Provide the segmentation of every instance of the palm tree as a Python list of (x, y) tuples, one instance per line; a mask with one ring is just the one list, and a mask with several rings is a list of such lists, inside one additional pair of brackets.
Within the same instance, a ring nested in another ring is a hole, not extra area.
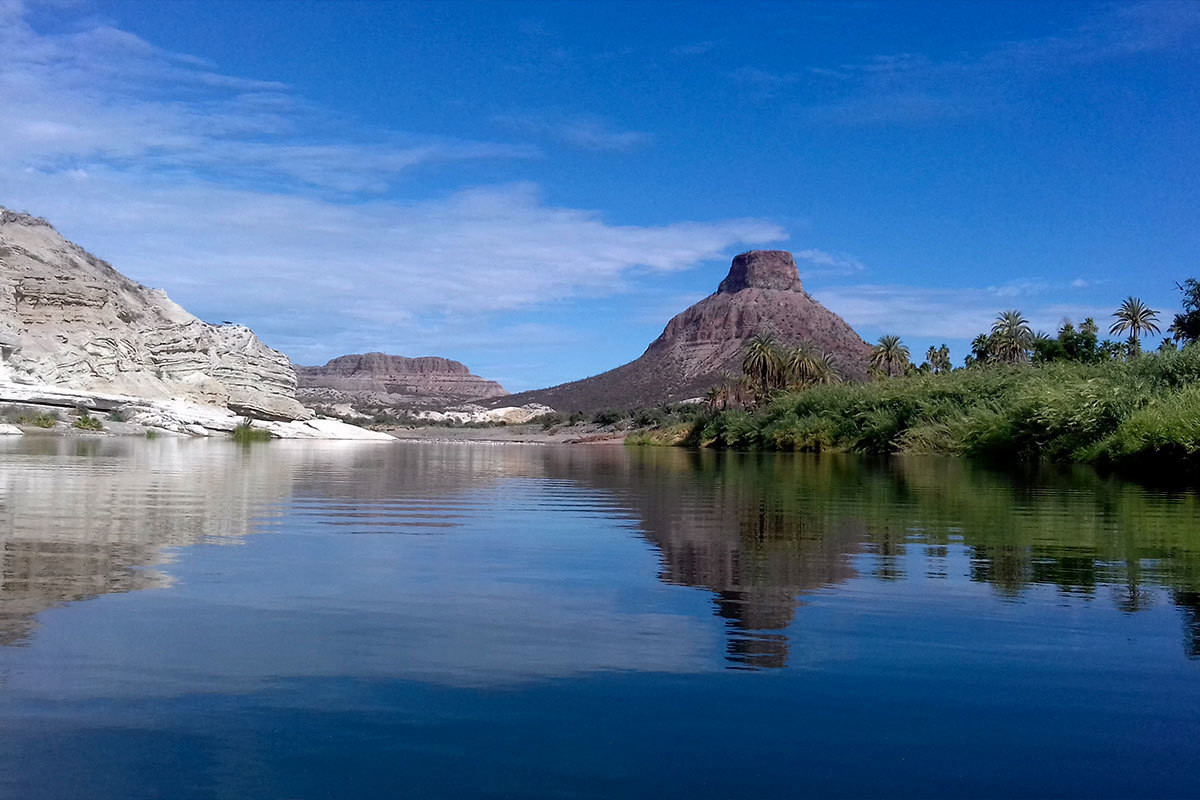
[(992, 327), (992, 351), (996, 358), (1007, 363), (1022, 363), (1028, 360), (1028, 350), (1033, 346), (1034, 334), (1028, 322), (1018, 310), (1006, 310), (998, 315)]
[(743, 362), (743, 372), (753, 383), (759, 398), (764, 397), (780, 385), (785, 375), (786, 369), (785, 359), (775, 338), (769, 334), (758, 334), (749, 340)]
[(952, 365), (950, 358), (950, 352), (948, 346), (943, 343), (935, 350), (931, 346), (930, 350), (934, 357), (930, 360), (935, 372), (940, 374), (951, 371)]
[(817, 372), (816, 383), (823, 384), (841, 383), (842, 379), (841, 371), (835, 356), (832, 353), (822, 352), (817, 361)]
[(727, 372), (721, 372), (714, 387), (706, 394), (706, 398), (713, 404), (714, 410), (718, 407), (723, 411), (735, 406), (743, 405), (745, 377), (740, 375), (735, 376)]
[(1139, 298), (1129, 296), (1112, 316), (1116, 319), (1110, 329), (1110, 334), (1120, 334), (1128, 331), (1131, 348), (1134, 353), (1140, 352), (1140, 334), (1145, 333), (1159, 333), (1159, 328), (1157, 324), (1158, 312), (1145, 305)]
[(980, 364), (985, 363), (993, 358), (992, 347), (993, 344), (992, 339), (988, 334), (980, 333), (971, 342), (972, 354), (976, 362)]
[(891, 376), (902, 374), (909, 361), (909, 350), (901, 341), (899, 337), (892, 335), (885, 335), (879, 339), (878, 343), (872, 349), (871, 364), (883, 371), (886, 375)]
[(949, 349), (947, 345), (943, 344), (939, 347), (935, 347), (931, 345), (928, 349), (925, 356), (925, 360), (933, 374), (941, 374), (950, 370), (951, 366), (949, 355)]
[(1088, 317), (1080, 324), (1079, 329), (1080, 333), (1096, 336), (1099, 334), (1099, 327), (1094, 318), (1092, 317)]
[(718, 383), (709, 388), (705, 393), (704, 398), (706, 404), (710, 412), (714, 412), (725, 409), (725, 404), (722, 399), (725, 394), (723, 386)]
[(820, 356), (807, 344), (803, 343), (787, 351), (785, 369), (790, 383), (798, 387), (803, 387), (816, 383), (821, 371)]

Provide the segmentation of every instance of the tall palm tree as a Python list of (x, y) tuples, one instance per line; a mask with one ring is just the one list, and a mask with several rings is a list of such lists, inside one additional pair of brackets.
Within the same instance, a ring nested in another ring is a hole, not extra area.
[(951, 371), (952, 365), (950, 358), (950, 352), (948, 346), (944, 343), (935, 350), (931, 345), (930, 354), (934, 357), (929, 360), (935, 372), (939, 374)]
[(1006, 310), (998, 315), (992, 327), (992, 352), (998, 360), (1008, 363), (1022, 363), (1028, 360), (1030, 350), (1034, 341), (1034, 334), (1028, 322), (1018, 310)]
[(782, 384), (786, 369), (786, 363), (776, 339), (769, 334), (758, 334), (749, 340), (743, 361), (743, 372), (752, 381), (759, 396), (764, 397)]
[(1088, 317), (1079, 325), (1079, 330), (1081, 333), (1088, 334), (1095, 336), (1099, 334), (1099, 326), (1093, 317)]
[(817, 361), (817, 374), (815, 383), (826, 384), (840, 383), (842, 380), (841, 370), (834, 355), (828, 352), (822, 352)]
[(743, 405), (743, 384), (745, 380), (744, 376), (739, 375), (735, 376), (727, 372), (722, 372), (718, 374), (717, 384), (713, 387), (715, 391), (712, 401), (723, 411), (735, 406)]
[(971, 346), (973, 355), (977, 363), (982, 364), (992, 359), (994, 355), (992, 351), (992, 338), (988, 334), (980, 333), (972, 340)]
[(724, 387), (719, 383), (712, 386), (705, 392), (704, 399), (707, 406), (710, 412), (715, 412), (719, 410), (725, 410), (726, 404), (722, 401), (725, 394)]
[(821, 371), (820, 355), (807, 344), (802, 343), (786, 351), (786, 363), (785, 367), (789, 383), (799, 387), (803, 387), (816, 383)]
[(937, 348), (931, 345), (928, 349), (925, 356), (925, 360), (932, 372), (936, 373), (939, 372), (937, 361), (938, 361), (938, 357)]
[(885, 335), (879, 339), (878, 343), (872, 348), (871, 363), (889, 376), (903, 373), (904, 369), (908, 366), (910, 353), (908, 348), (901, 341), (899, 337), (892, 335)]
[(1158, 312), (1148, 307), (1138, 298), (1129, 296), (1112, 316), (1116, 319), (1110, 329), (1110, 334), (1119, 334), (1129, 331), (1129, 343), (1134, 353), (1140, 352), (1140, 336), (1144, 333), (1159, 333), (1159, 328), (1157, 324)]

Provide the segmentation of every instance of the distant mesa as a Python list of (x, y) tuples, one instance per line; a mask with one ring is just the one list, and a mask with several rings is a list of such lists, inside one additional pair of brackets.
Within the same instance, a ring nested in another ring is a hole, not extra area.
[(561, 411), (594, 411), (610, 408), (644, 407), (696, 398), (717, 381), (722, 372), (739, 373), (746, 342), (756, 334), (767, 333), (788, 344), (806, 343), (833, 356), (846, 380), (865, 380), (871, 349), (843, 319), (823, 306), (804, 291), (793, 256), (787, 251), (755, 250), (734, 257), (729, 273), (713, 294), (672, 318), (659, 336), (639, 359), (594, 377), (508, 396), (506, 404), (542, 403)]
[(339, 356), (320, 366), (295, 366), (301, 401), (312, 404), (349, 404), (357, 408), (408, 408), (439, 407), (508, 396), (508, 392), (498, 383), (475, 375), (462, 363), (441, 357), (409, 357), (374, 352)]

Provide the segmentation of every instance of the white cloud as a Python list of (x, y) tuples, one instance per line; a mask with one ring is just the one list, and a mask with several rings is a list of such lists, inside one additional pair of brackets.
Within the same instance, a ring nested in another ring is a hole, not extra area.
[[(142, 283), (167, 288), (175, 300), (197, 312), (248, 323), (271, 341), (295, 341), (298, 356), (319, 357), (334, 331), (353, 337), (421, 340), (457, 324), (472, 329), (478, 340), (487, 340), (477, 315), (530, 307), (545, 301), (615, 291), (632, 268), (678, 271), (708, 259), (726, 256), (731, 248), (782, 240), (787, 234), (775, 224), (754, 220), (730, 220), (712, 223), (681, 222), (655, 226), (613, 226), (595, 212), (545, 205), (532, 185), (523, 183), (470, 189), (418, 203), (377, 202), (347, 206), (309, 197), (263, 193), (200, 182), (153, 181), (108, 170), (92, 170), (85, 181), (67, 173), (24, 172), (5, 176), (4, 183), (23, 206), (47, 217), (65, 233)], [(322, 342), (318, 347), (305, 347), (301, 341)]]
[(0, 129), (0, 163), (50, 170), (95, 163), (138, 172), (167, 171), (280, 185), (298, 184), (340, 192), (381, 191), (406, 172), (420, 165), (484, 159), (530, 158), (538, 151), (528, 146), (459, 140), (382, 131), (365, 136), (305, 103), (283, 83), (223, 75), (199, 59), (165, 51), (127, 32), (99, 25), (55, 36), (38, 33), (26, 21), (17, 4), (4, 5), (5, 24), (0, 25), (0, 105), (7, 121)]
[(619, 129), (610, 121), (595, 115), (574, 115), (517, 113), (493, 116), (492, 121), (508, 130), (532, 136), (546, 137), (575, 148), (595, 152), (627, 152), (648, 145), (653, 139), (647, 132)]
[(886, 333), (922, 339), (967, 340), (990, 327), (998, 313), (1015, 305), (1022, 311), (1034, 329), (1055, 330), (1065, 317), (1078, 321), (1090, 315), (1098, 319), (1106, 318), (1112, 310), (1093, 305), (1050, 302), (1027, 293), (1018, 305), (1013, 302), (1014, 295), (998, 294), (994, 288), (926, 288), (906, 286), (855, 285), (828, 288), (815, 294), (820, 302), (840, 315), (855, 328), (867, 335)]
[(1001, 285), (989, 286), (986, 291), (995, 297), (1005, 299), (1012, 299), (1036, 296), (1051, 287), (1048, 282), (1040, 279), (1016, 279)]
[[(495, 343), (496, 315), (557, 299), (607, 293), (619, 289), (631, 270), (678, 271), (744, 246), (781, 241), (787, 234), (774, 223), (750, 219), (634, 225), (611, 225), (597, 212), (548, 204), (534, 185), (522, 182), (457, 189), (406, 202), (382, 193), (399, 175), (417, 166), (468, 159), (524, 157), (537, 152), (527, 146), (413, 137), (385, 130), (366, 142), (279, 83), (226, 76), (196, 58), (169, 53), (123, 31), (96, 26), (57, 36), (33, 31), (14, 3), (0, 2), (0, 105), (8, 122), (0, 127), (0, 203), (46, 217), (65, 234), (135, 279), (167, 290), (177, 302), (208, 319), (242, 321), (299, 360), (312, 362), (368, 345), (408, 352), (437, 353), (439, 339)], [(591, 118), (574, 118), (560, 135), (596, 149), (631, 147), (643, 134), (618, 131)]]
[(1090, 14), (1081, 24), (1059, 35), (996, 42), (992, 45), (939, 60), (914, 53), (884, 54), (858, 63), (815, 65), (805, 70), (809, 80), (801, 82), (796, 74), (776, 74), (765, 70), (747, 69), (738, 72), (743, 80), (770, 94), (787, 87), (808, 91), (808, 115), (815, 121), (852, 125), (914, 123), (967, 116), (990, 106), (1019, 104), (1037, 79), (1059, 69), (1083, 69), (1140, 53), (1179, 48), (1196, 48), (1200, 19), (1200, 4), (1193, 2), (1145, 2), (1094, 7), (1078, 6)]

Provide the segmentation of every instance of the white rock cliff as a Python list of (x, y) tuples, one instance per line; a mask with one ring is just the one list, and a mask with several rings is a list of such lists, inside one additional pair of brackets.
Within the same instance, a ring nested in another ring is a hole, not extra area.
[(284, 421), (309, 419), (314, 415), (295, 398), (296, 376), (287, 357), (263, 344), (246, 326), (206, 324), (169, 300), (164, 292), (147, 288), (121, 275), (113, 267), (63, 238), (45, 220), (0, 208), (0, 384), (53, 387), (64, 391), (124, 396), (154, 401), (181, 401), (219, 407), (254, 419)]

